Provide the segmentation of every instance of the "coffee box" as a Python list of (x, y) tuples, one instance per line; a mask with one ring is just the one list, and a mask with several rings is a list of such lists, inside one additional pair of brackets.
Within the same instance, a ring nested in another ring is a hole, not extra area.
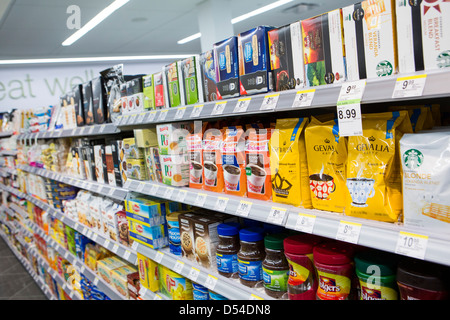
[(217, 231), (217, 227), (221, 222), (217, 220), (212, 217), (204, 216), (198, 216), (193, 218), (194, 224), (194, 253), (196, 261), (202, 266), (215, 271), (217, 267), (216, 260), (216, 249), (219, 239)]
[(185, 104), (189, 105), (204, 102), (203, 95), (203, 86), (201, 82), (200, 71), (199, 55), (196, 55), (180, 60), (177, 62), (179, 69), (179, 74), (180, 78), (179, 83), (185, 96), (184, 100)]
[(450, 66), (450, 3), (446, 1), (425, 0), (421, 1), (416, 1), (396, 0), (397, 37), (398, 41), (399, 69), (399, 73), (409, 73), (421, 70), (429, 70), (438, 69)]
[(342, 8), (344, 33), (345, 50), (347, 77), (348, 81), (353, 81), (361, 79), (373, 78), (390, 75), (397, 72), (397, 62), (395, 26), (395, 14), (394, 1), (387, 0), (364, 1)]
[(92, 92), (93, 110), (94, 124), (102, 124), (108, 121), (107, 117), (106, 119), (107, 113), (107, 109), (106, 94), (104, 86), (104, 82), (102, 77), (98, 77), (91, 80)]
[(163, 78), (163, 71), (152, 74), (154, 90), (155, 105), (156, 109), (161, 109), (169, 107), (167, 105), (166, 107), (165, 91)]
[(240, 127), (229, 127), (224, 129), (224, 137), (222, 145), (222, 157), (223, 177), (225, 193), (242, 196), (246, 196), (247, 190), (245, 165), (245, 143), (244, 130)]
[(201, 53), (199, 57), (200, 65), (200, 75), (201, 81), (203, 88), (204, 102), (214, 101), (220, 99), (217, 87), (217, 71), (214, 54), (214, 50), (208, 50), (208, 51)]
[(180, 237), (181, 245), (182, 257), (195, 262), (194, 249), (195, 251), (194, 242), (194, 218), (200, 215), (190, 212), (186, 212), (178, 215)]
[(213, 45), (214, 57), (216, 65), (217, 75), (217, 93), (219, 94), (218, 99), (225, 99), (239, 96), (239, 71), (238, 48), (237, 36), (232, 36)]
[(187, 151), (189, 159), (189, 187), (194, 188), (201, 189), (203, 182), (203, 163), (202, 140), (204, 128), (206, 126), (207, 122), (202, 123), (202, 121), (194, 121), (194, 132), (189, 134), (186, 138), (187, 144)]
[(156, 130), (155, 128), (150, 128), (148, 129), (134, 129), (133, 132), (134, 130), (135, 143), (138, 148), (146, 148), (156, 146), (158, 146), (158, 141), (157, 137)]
[(305, 87), (305, 74), (303, 60), (303, 52), (301, 39), (301, 26), (299, 21), (274, 29), (268, 31), (268, 37), (270, 60), (270, 65), (273, 76), (273, 89), (276, 91), (280, 91)]
[(165, 89), (165, 96), (168, 103), (168, 107), (176, 107), (185, 104), (185, 99), (184, 95), (183, 86), (180, 86), (180, 73), (179, 66), (177, 62), (173, 62), (163, 67), (163, 81)]
[(307, 87), (334, 83), (340, 83), (346, 80), (345, 57), (343, 34), (342, 13), (340, 8), (332, 11), (301, 21), (303, 54), (305, 67), (305, 79)]
[(203, 157), (203, 182), (202, 189), (217, 192), (223, 192), (224, 184), (223, 178), (222, 157), (222, 150), (221, 148), (223, 140), (223, 131), (216, 129), (209, 129), (205, 131), (203, 138), (203, 151), (202, 149)]
[(272, 90), (272, 74), (270, 64), (268, 37), (267, 32), (274, 28), (265, 26), (259, 26), (257, 27), (242, 33), (238, 35), (239, 76), (240, 91), (240, 95), (245, 95), (266, 92)]
[(151, 75), (147, 75), (142, 77), (142, 82), (144, 102), (144, 110), (153, 110), (156, 108), (155, 105), (155, 98), (153, 80), (153, 76)]

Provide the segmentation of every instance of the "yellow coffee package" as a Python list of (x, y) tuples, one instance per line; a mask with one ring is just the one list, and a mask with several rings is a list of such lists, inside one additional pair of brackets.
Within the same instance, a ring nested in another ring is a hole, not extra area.
[(433, 128), (434, 122), (431, 110), (432, 109), (425, 106), (415, 105), (406, 105), (404, 106), (390, 106), (388, 111), (394, 111), (407, 110), (408, 112), (412, 127), (414, 133), (420, 132), (422, 130), (429, 130)]
[(307, 208), (312, 208), (307, 164), (306, 149), (304, 134), (304, 130), (309, 121), (307, 118), (292, 118), (288, 119), (277, 119), (275, 129), (272, 133), (270, 141), (270, 164), (272, 180), (272, 200), (276, 202), (300, 206)]
[(347, 185), (348, 192), (345, 211), (345, 215), (361, 217), (368, 219), (390, 222), (396, 222), (401, 217), (403, 205), (402, 196), (402, 179), (399, 152), (399, 141), (404, 133), (412, 133), (412, 128), (407, 110), (391, 112), (368, 114), (362, 114), (363, 136), (348, 136)]
[(305, 136), (309, 177), (309, 185), (311, 192), (312, 208), (329, 211), (343, 213), (346, 201), (347, 192), (346, 183), (347, 147), (347, 138), (339, 136), (339, 128), (337, 119), (323, 122), (312, 116), (311, 121), (305, 129)]

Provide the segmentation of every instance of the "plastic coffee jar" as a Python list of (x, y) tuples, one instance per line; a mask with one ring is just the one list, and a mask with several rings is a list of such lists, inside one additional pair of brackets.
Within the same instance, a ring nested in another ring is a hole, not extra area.
[(264, 287), (266, 294), (274, 298), (281, 299), (287, 299), (287, 283), (289, 271), (289, 265), (284, 254), (283, 241), (288, 235), (284, 233), (276, 233), (274, 234), (266, 235), (264, 239), (264, 243), (266, 255), (264, 261), (262, 262)]
[(263, 242), (264, 236), (262, 228), (254, 227), (241, 229), (239, 232), (240, 244), (240, 249), (238, 253), (238, 266), (240, 282), (249, 287), (262, 286), (262, 263), (265, 257), (264, 243)]
[(360, 252), (356, 253), (354, 260), (355, 264), (356, 274), (359, 280), (360, 293), (359, 298), (361, 300), (398, 300), (398, 293), (396, 279), (396, 263), (398, 259), (394, 255), (384, 252), (376, 250), (365, 250)]
[(334, 241), (330, 242), (325, 242), (314, 247), (313, 252), (314, 264), (317, 270), (319, 283), (316, 295), (317, 299), (322, 300), (347, 300), (351, 294), (352, 280), (354, 273), (353, 259), (354, 251), (353, 247), (343, 242)]
[(217, 226), (217, 231), (219, 240), (218, 244), (216, 248), (216, 252), (217, 270), (222, 276), (229, 277), (238, 278), (238, 265), (237, 254), (240, 248), (239, 239), (239, 223), (222, 223)]
[(287, 286), (289, 300), (316, 300), (316, 293), (318, 286), (318, 281), (313, 259), (313, 248), (323, 240), (319, 237), (308, 234), (301, 234), (290, 236), (284, 239), (284, 252), (289, 265), (289, 274)]
[(447, 300), (449, 297), (448, 288), (444, 279), (447, 277), (448, 269), (444, 269), (442, 266), (428, 262), (414, 259), (405, 258), (399, 262), (397, 270), (397, 281), (401, 300)]

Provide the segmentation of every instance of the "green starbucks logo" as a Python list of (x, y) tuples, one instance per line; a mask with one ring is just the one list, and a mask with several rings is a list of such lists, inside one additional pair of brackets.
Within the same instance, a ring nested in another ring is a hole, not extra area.
[(376, 67), (376, 73), (378, 77), (387, 76), (392, 74), (393, 70), (393, 68), (392, 64), (388, 61), (386, 60), (382, 60), (384, 61), (379, 62)]
[(448, 50), (441, 52), (437, 57), (437, 65), (439, 68), (443, 68), (450, 67), (450, 50)]
[(414, 169), (419, 167), (422, 165), (424, 157), (422, 153), (419, 150), (415, 149), (408, 149), (403, 155), (403, 161), (406, 167), (410, 169)]

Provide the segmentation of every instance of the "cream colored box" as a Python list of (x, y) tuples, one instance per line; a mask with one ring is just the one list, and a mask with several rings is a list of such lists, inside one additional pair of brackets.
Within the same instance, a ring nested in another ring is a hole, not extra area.
[(162, 183), (173, 186), (189, 186), (189, 159), (187, 154), (183, 155), (160, 155), (160, 159), (162, 175)]
[(397, 58), (396, 45), (395, 22), (395, 9), (393, 0), (367, 0), (342, 8), (343, 15), (344, 37), (346, 60), (347, 79), (351, 81), (381, 77), (397, 73)]
[(152, 128), (148, 129), (133, 129), (134, 133), (135, 143), (138, 148), (146, 148), (151, 147), (158, 146), (158, 140), (155, 128)]

